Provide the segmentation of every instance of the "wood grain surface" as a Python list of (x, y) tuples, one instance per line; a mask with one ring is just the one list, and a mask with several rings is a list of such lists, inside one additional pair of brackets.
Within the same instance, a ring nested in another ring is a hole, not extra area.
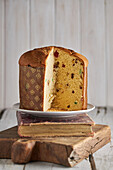
[(35, 160), (50, 162), (59, 164), (72, 167), (77, 164), (82, 160), (88, 157), (88, 156), (96, 151), (109, 142), (110, 142), (110, 130), (109, 126), (103, 125), (94, 125), (93, 129), (95, 133), (94, 137), (53, 137), (47, 138), (49, 137), (37, 138), (28, 138), (18, 139), (20, 138), (17, 133), (17, 127), (14, 127), (10, 129), (4, 131), (0, 133), (0, 158), (12, 158), (13, 162), (18, 163), (26, 163), (30, 161), (37, 161)]
[(4, 66), (5, 58), (4, 54), (5, 56), (4, 51), (4, 25), (5, 21), (4, 16), (4, 0), (0, 0), (0, 109), (3, 109), (5, 107), (4, 102), (4, 97), (5, 93), (4, 88), (4, 80), (5, 82), (4, 77), (5, 71)]
[(71, 0), (71, 3), (70, 0), (59, 0), (61, 1), (56, 0), (55, 3), (55, 44), (59, 46), (59, 45), (62, 46), (72, 49), (73, 49), (80, 52), (80, 11), (79, 0)]
[[(34, 169), (39, 170), (43, 169), (54, 170), (63, 170), (68, 168), (53, 163), (39, 162), (32, 162), (28, 163), (25, 165), (21, 165), (13, 164), (11, 160), (1, 159), (0, 160), (0, 170), (2, 170), (4, 167), (4, 170), (11, 169), (16, 169), (17, 166), (17, 170), (22, 170), (20, 169), (27, 170), (31, 169), (30, 170)], [(94, 157), (97, 169), (101, 170), (105, 170), (107, 169), (112, 170), (113, 164), (112, 158), (113, 156), (113, 144), (111, 139), (111, 143), (108, 144), (103, 147), (94, 153)], [(101, 108), (100, 111), (101, 112), (97, 114), (97, 110), (96, 108), (93, 112), (89, 113), (89, 115), (96, 123), (101, 124), (106, 124), (110, 126), (111, 128), (111, 137), (113, 140), (113, 122), (112, 124), (113, 116), (113, 110), (110, 108), (108, 108), (106, 113), (105, 114), (105, 110)], [(0, 131), (16, 125), (16, 112), (8, 111), (6, 111), (0, 121)], [(72, 169), (83, 170), (84, 168), (88, 170), (90, 170), (90, 165), (88, 159), (85, 159), (82, 161), (74, 167), (70, 169)]]
[(106, 93), (102, 93), (106, 91), (106, 65), (105, 46), (105, 29), (104, 24), (105, 26), (105, 22), (104, 15), (105, 17), (104, 5), (104, 1), (102, 0), (96, 0), (94, 1), (86, 0), (81, 2), (81, 27), (82, 31), (81, 40), (81, 52), (85, 55), (86, 55), (89, 61), (88, 76), (89, 86), (88, 91), (89, 101), (92, 103), (97, 103), (95, 104), (99, 106), (103, 105), (106, 105)]
[(33, 49), (39, 47), (46, 46), (54, 44), (54, 33), (55, 35), (54, 28), (54, 17), (55, 19), (54, 12), (54, 0), (32, 0), (30, 4), (30, 48)]
[(112, 86), (113, 82), (113, 78), (112, 73), (113, 75), (113, 69), (112, 65), (113, 61), (113, 55), (112, 57), (113, 51), (113, 31), (112, 33), (113, 27), (113, 21), (111, 16), (113, 16), (113, 1), (111, 0), (107, 0), (105, 4), (106, 4), (105, 8), (106, 16), (105, 21), (106, 21), (105, 25), (106, 25), (105, 29), (106, 27), (106, 35), (105, 40), (106, 38), (106, 48), (105, 46), (106, 52), (106, 65), (107, 63), (106, 67), (107, 65), (106, 69), (107, 77), (106, 83), (107, 81), (107, 105), (109, 106), (113, 106), (113, 101), (112, 103), (113, 97), (113, 90)]

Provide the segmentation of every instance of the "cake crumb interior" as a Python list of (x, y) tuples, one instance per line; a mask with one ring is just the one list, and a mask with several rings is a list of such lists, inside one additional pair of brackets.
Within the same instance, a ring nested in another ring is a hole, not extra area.
[(46, 111), (51, 108), (60, 108), (63, 110), (78, 110), (82, 109), (83, 103), (83, 81), (84, 69), (84, 65), (83, 61), (79, 58), (72, 55), (71, 55), (63, 50), (56, 47), (55, 49), (54, 47), (47, 58), (46, 65), (45, 77), (44, 99), (44, 111)]

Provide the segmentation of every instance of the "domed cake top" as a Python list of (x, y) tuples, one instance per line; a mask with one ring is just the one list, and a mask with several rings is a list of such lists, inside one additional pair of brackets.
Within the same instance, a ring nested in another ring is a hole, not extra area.
[[(88, 61), (86, 57), (76, 52), (75, 52), (72, 50), (61, 47), (52, 46), (48, 46), (48, 47), (37, 48), (33, 50), (26, 52), (21, 56), (19, 60), (19, 64), (23, 66), (39, 67), (43, 67), (45, 66), (45, 62), (47, 58), (47, 57), (51, 51), (55, 48), (61, 49), (68, 53), (69, 54), (79, 58), (84, 62), (85, 67), (89, 66), (88, 65)], [(57, 56), (57, 50), (56, 53), (54, 51), (54, 56), (58, 57)]]

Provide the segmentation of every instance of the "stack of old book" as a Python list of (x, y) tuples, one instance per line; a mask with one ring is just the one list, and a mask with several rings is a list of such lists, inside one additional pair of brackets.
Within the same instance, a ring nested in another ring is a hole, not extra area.
[(92, 127), (93, 127), (95, 123), (94, 122), (86, 113), (78, 114), (76, 116), (68, 117), (53, 118), (51, 117), (40, 117), (34, 114), (31, 114), (18, 111), (17, 113), (18, 127), (18, 134), (23, 137), (30, 137), (55, 136), (93, 136), (94, 134)]

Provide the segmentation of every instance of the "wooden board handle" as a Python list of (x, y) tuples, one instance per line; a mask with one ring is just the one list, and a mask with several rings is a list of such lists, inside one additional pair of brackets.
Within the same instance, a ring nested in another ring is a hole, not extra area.
[(91, 168), (91, 170), (97, 170), (96, 167), (94, 159), (93, 154), (90, 154), (89, 156), (89, 160)]
[(30, 161), (32, 152), (36, 142), (37, 141), (24, 139), (20, 139), (16, 141), (12, 146), (11, 154), (11, 158), (14, 163), (26, 163)]

